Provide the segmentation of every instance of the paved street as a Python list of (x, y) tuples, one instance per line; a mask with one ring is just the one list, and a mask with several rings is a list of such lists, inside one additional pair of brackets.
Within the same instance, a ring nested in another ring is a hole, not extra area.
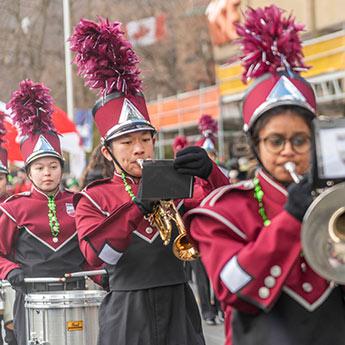
[(223, 324), (212, 326), (206, 325), (208, 324), (203, 323), (203, 327), (206, 341), (206, 345), (224, 345), (225, 341), (224, 332), (224, 328)]
[[(225, 341), (224, 331), (224, 327), (223, 323), (211, 326), (206, 324), (207, 323), (203, 322), (203, 327), (206, 343), (206, 345), (224, 345)], [(190, 285), (194, 293), (197, 302), (199, 302), (197, 291), (196, 287), (194, 283), (190, 283)]]

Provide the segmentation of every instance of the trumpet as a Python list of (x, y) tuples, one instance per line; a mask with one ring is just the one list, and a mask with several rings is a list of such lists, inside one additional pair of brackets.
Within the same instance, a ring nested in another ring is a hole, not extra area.
[[(173, 201), (174, 200), (160, 200), (155, 205), (152, 212), (147, 216), (145, 216), (149, 223), (158, 230), (164, 245), (166, 246), (170, 243), (174, 222), (179, 234), (175, 239), (172, 246), (173, 254), (179, 259), (183, 261), (191, 261), (196, 259), (200, 256), (197, 249), (189, 239), (186, 229), (181, 216), (178, 211)], [(143, 168), (143, 160), (138, 160), (138, 164)]]
[[(303, 220), (301, 232), (301, 242), (304, 255), (307, 261), (314, 271), (326, 279), (341, 284), (345, 284), (345, 200), (344, 195), (345, 187), (345, 183), (339, 183), (321, 192), (314, 200), (308, 209)], [(300, 176), (296, 174), (294, 164), (290, 165), (288, 161), (286, 170), (293, 168), (293, 173), (297, 176), (299, 176), (298, 181), (290, 174), (297, 184), (300, 180)]]

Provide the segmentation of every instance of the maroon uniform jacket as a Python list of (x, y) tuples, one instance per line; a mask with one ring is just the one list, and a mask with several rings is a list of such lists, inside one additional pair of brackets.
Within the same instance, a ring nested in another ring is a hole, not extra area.
[[(204, 345), (200, 316), (193, 294), (186, 282), (183, 262), (177, 259), (172, 252), (172, 244), (178, 232), (173, 228), (172, 239), (167, 247), (163, 245), (158, 230), (150, 225), (126, 191), (121, 177), (115, 173), (114, 178), (97, 181), (89, 185), (80, 193), (75, 196), (77, 228), (81, 251), (91, 266), (97, 266), (104, 262), (109, 275), (109, 291), (99, 310), (100, 327), (98, 345), (125, 344), (123, 345), (158, 344)], [(188, 209), (195, 206), (214, 188), (228, 183), (225, 177), (215, 165), (207, 181), (200, 180), (194, 185), (195, 197), (179, 202), (177, 207)], [(128, 176), (127, 181), (136, 195), (138, 191), (138, 185)], [(177, 306), (175, 301), (179, 301)]]
[(10, 194), (4, 193), (5, 194), (1, 194), (0, 197), (0, 203), (4, 202), (6, 199), (10, 197)]
[[(114, 178), (101, 180), (91, 184), (75, 197), (76, 211), (76, 220), (81, 251), (91, 265), (99, 265), (104, 262), (109, 265), (110, 275), (110, 289), (115, 290), (134, 290), (176, 284), (185, 281), (182, 264), (173, 255), (171, 249), (164, 247), (160, 239), (156, 240), (159, 235), (157, 228), (152, 228), (148, 222), (126, 192), (121, 177), (115, 173)], [(227, 179), (215, 165), (207, 182), (199, 179), (195, 186), (195, 194), (199, 197), (182, 201), (177, 206), (189, 209), (197, 205), (211, 190), (228, 183)], [(139, 186), (128, 176), (127, 180), (132, 188), (135, 195)]]
[(57, 243), (53, 242), (53, 237), (50, 231), (48, 213), (48, 200), (46, 195), (33, 188), (31, 191), (21, 193), (10, 197), (0, 206), (0, 279), (5, 279), (7, 275), (11, 270), (21, 267), (24, 271), (25, 276), (30, 277), (60, 277), (67, 272), (80, 271), (84, 261), (84, 259), (79, 249), (75, 221), (74, 207), (72, 201), (73, 193), (68, 191), (58, 191), (55, 198), (57, 216), (60, 226), (60, 230)]
[(345, 311), (340, 288), (322, 278), (311, 269), (301, 254), (300, 232), (301, 228), (300, 222), (282, 208), (287, 201), (287, 190), (259, 169), (258, 176), (264, 195), (263, 202), (267, 216), (271, 221), (270, 226), (264, 227), (262, 219), (258, 212), (259, 208), (258, 203), (254, 196), (254, 186), (251, 180), (217, 189), (202, 201), (199, 207), (188, 212), (185, 218), (187, 227), (190, 226), (191, 234), (198, 244), (203, 262), (211, 279), (217, 296), (222, 303), (227, 317), (227, 341), (229, 345), (233, 337), (233, 345), (252, 344), (261, 345), (280, 344), (298, 345), (311, 344), (342, 344), (345, 333)]

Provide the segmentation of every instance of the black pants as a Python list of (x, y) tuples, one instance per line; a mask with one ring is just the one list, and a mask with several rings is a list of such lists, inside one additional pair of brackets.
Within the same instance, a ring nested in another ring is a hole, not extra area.
[(205, 341), (203, 335), (200, 314), (192, 291), (187, 283), (176, 285), (152, 288), (142, 290), (126, 291), (110, 291), (104, 299), (101, 305), (99, 313), (99, 330), (98, 345), (112, 345), (116, 344), (123, 345), (205, 345)]
[(209, 319), (214, 319), (220, 309), (219, 303), (215, 296), (211, 296), (211, 285), (206, 271), (200, 259), (198, 259), (191, 262), (192, 269), (195, 274), (196, 283), (198, 294), (200, 301), (200, 306), (202, 315), (204, 320)]

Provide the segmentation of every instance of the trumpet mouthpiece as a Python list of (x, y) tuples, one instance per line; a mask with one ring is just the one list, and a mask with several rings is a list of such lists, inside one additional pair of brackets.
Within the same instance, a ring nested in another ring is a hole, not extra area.
[(288, 171), (292, 178), (295, 183), (299, 183), (301, 181), (302, 177), (296, 173), (296, 164), (293, 162), (287, 162), (284, 164), (284, 168)]
[(296, 164), (292, 162), (287, 162), (284, 164), (284, 168), (289, 172), (295, 172), (296, 166)]
[(138, 159), (136, 160), (138, 164), (141, 168), (143, 168), (143, 164), (144, 160), (142, 159)]

